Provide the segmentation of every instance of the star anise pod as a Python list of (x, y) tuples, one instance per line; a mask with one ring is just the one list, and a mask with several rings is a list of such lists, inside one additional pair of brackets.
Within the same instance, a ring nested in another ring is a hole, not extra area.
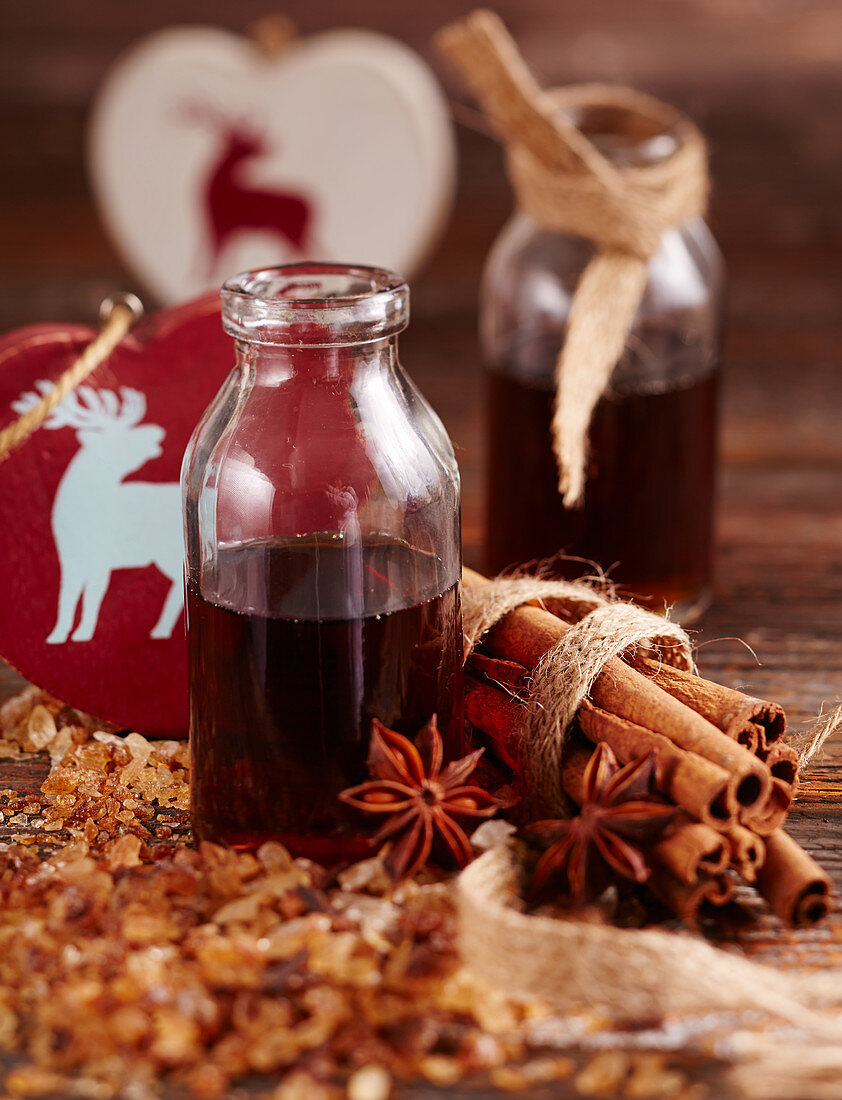
[(482, 748), (443, 768), (443, 744), (434, 715), (413, 741), (374, 720), (367, 763), (371, 777), (369, 781), (340, 792), (341, 800), (369, 814), (387, 815), (387, 819), (371, 840), (372, 846), (387, 840), (393, 841), (384, 861), (387, 871), (395, 881), (408, 877), (425, 865), (434, 855), (437, 861), (462, 868), (472, 859), (472, 852), (465, 825), (491, 816), (509, 803), (493, 796), (479, 786), (465, 783), (483, 752)]
[(566, 820), (537, 821), (521, 830), (520, 835), (544, 849), (534, 871), (532, 887), (533, 895), (542, 895), (551, 887), (561, 885), (569, 890), (573, 906), (578, 908), (598, 897), (615, 876), (643, 883), (650, 875), (646, 848), (674, 818), (676, 808), (650, 797), (655, 765), (654, 754), (640, 757), (621, 769), (610, 747), (600, 742), (589, 760), (583, 775), (583, 802), (578, 815)]

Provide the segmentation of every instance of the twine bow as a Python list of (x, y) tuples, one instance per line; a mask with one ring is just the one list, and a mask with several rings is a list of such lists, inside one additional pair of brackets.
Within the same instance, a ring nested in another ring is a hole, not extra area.
[[(647, 282), (647, 265), (666, 231), (704, 213), (708, 194), (707, 154), (704, 139), (692, 121), (671, 106), (630, 88), (600, 84), (575, 85), (548, 91), (539, 88), (500, 19), (491, 12), (478, 11), (440, 31), (436, 43), (458, 68), (506, 149), (508, 173), (520, 207), (545, 228), (590, 239), (598, 248), (577, 284), (555, 373), (556, 394), (551, 432), (565, 507), (581, 506), (585, 487), (589, 428), (593, 412), (623, 351)], [(595, 110), (623, 120), (626, 131), (640, 138), (668, 134), (675, 147), (668, 157), (648, 166), (615, 167), (572, 121), (582, 112)]]

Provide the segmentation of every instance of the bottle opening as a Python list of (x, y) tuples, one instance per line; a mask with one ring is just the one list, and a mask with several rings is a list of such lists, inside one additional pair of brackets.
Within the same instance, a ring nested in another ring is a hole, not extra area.
[(223, 328), (234, 337), (245, 341), (302, 347), (363, 343), (395, 336), (408, 326), (409, 314), (409, 289), (402, 277), (386, 269), (360, 265), (308, 262), (254, 270), (240, 274), (225, 282), (221, 291)]
[(564, 112), (569, 122), (576, 126), (609, 161), (619, 167), (646, 167), (668, 159), (678, 147), (678, 138), (674, 131), (666, 130), (653, 119), (649, 118), (637, 111), (616, 104), (583, 104), (567, 108)]

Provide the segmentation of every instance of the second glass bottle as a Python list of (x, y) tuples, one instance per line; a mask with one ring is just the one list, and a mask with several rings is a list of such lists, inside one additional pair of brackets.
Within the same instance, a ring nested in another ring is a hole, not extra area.
[[(487, 373), (488, 404), (486, 569), (491, 573), (539, 559), (556, 575), (574, 578), (600, 564), (625, 593), (658, 611), (671, 604), (680, 618), (692, 617), (707, 605), (711, 584), (719, 353), (724, 272), (720, 253), (704, 222), (699, 219), (666, 233), (649, 264), (648, 281), (626, 348), (595, 411), (589, 432), (590, 458), (583, 507), (566, 510), (558, 490), (558, 470), (551, 436), (556, 366), (576, 285), (595, 251), (590, 241), (540, 228), (525, 212), (517, 212), (494, 243), (485, 268), (481, 308), (481, 333)], [(615, 167), (631, 169), (659, 164), (676, 150), (672, 133), (639, 134), (624, 114), (581, 111), (570, 118)]]

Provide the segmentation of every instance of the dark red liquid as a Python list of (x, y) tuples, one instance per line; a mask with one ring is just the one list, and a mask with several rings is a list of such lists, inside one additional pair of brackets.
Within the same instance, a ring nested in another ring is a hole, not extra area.
[[(350, 549), (327, 536), (276, 544), (253, 544), (220, 552), (214, 580), (206, 575), (205, 584), (240, 606), (280, 609), (281, 615), (242, 611), (206, 600), (188, 585), (187, 604), (191, 690), (192, 818), (195, 837), (226, 842), (239, 848), (255, 847), (268, 838), (280, 839), (295, 853), (328, 862), (366, 855), (372, 823), (337, 800), (338, 792), (367, 778), (366, 760), (372, 717), (411, 737), (436, 712), (449, 757), (463, 754), (461, 620), (458, 586), (436, 590), (440, 562), (399, 542), (384, 541)], [(417, 600), (432, 589), (434, 596)]]
[(624, 591), (659, 611), (666, 604), (693, 605), (707, 588), (711, 578), (716, 406), (716, 374), (710, 374), (700, 382), (666, 392), (602, 398), (597, 406), (590, 431), (590, 460), (583, 509), (565, 510), (557, 486), (557, 468), (551, 440), (552, 392), (493, 372), (489, 377), (489, 423), (487, 496), (487, 569), (495, 573), (516, 563), (548, 558), (559, 576), (575, 577), (591, 570), (584, 564), (561, 560), (560, 555), (572, 555), (598, 563)]

